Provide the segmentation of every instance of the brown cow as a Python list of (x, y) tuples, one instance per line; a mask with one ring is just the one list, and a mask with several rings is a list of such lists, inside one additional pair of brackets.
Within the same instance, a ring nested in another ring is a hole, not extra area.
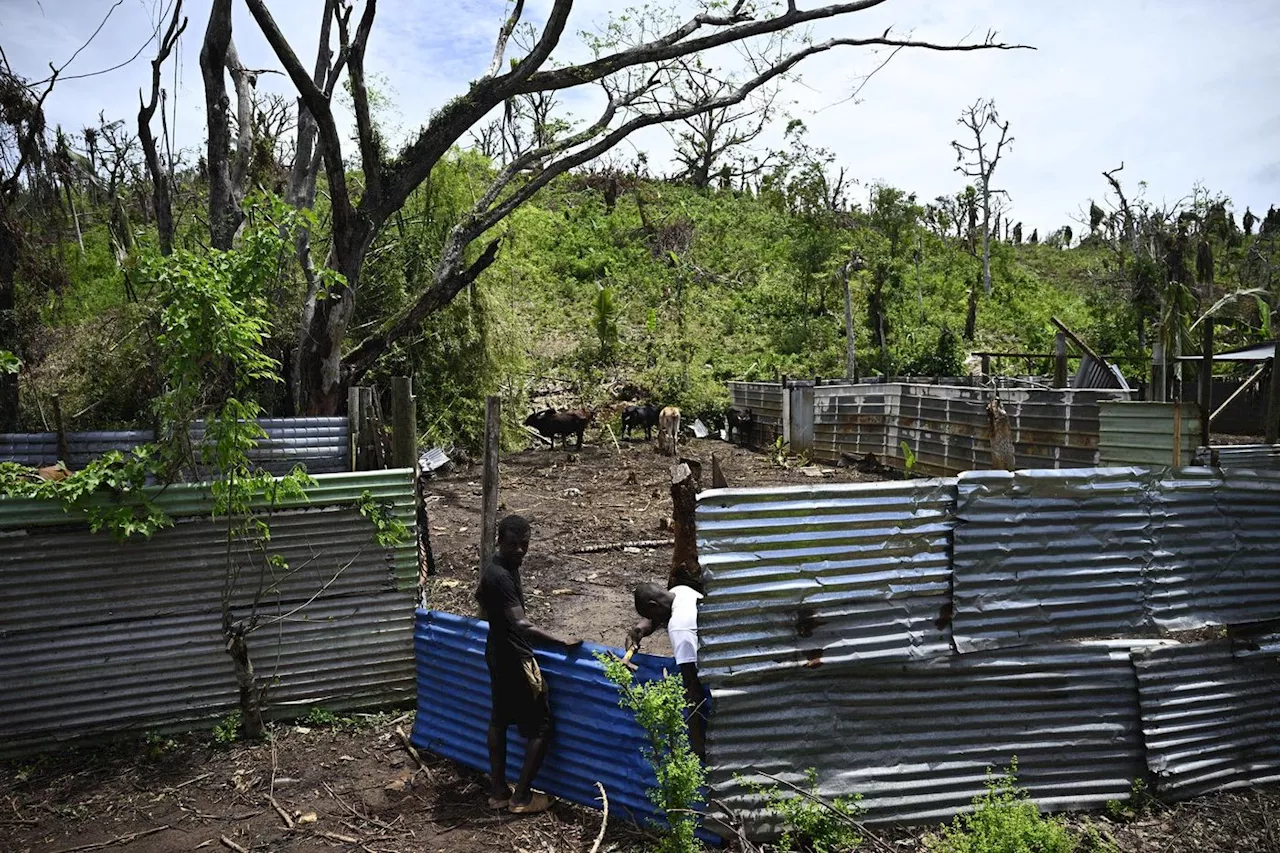
[(679, 408), (672, 406), (666, 406), (659, 414), (659, 425), (658, 446), (660, 450), (669, 455), (676, 456), (677, 448), (681, 415)]

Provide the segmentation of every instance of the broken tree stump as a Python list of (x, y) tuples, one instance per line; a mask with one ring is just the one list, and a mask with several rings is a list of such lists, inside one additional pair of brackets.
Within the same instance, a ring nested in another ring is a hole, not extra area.
[(712, 464), (712, 488), (719, 489), (728, 487), (727, 481), (721, 467), (720, 461), (717, 454), (713, 453), (711, 458)]
[(701, 571), (697, 556), (695, 515), (696, 507), (697, 483), (693, 472), (686, 462), (671, 467), (672, 485), (674, 546), (671, 571), (668, 580), (668, 588), (680, 585), (688, 586), (700, 592), (704, 592), (701, 579)]

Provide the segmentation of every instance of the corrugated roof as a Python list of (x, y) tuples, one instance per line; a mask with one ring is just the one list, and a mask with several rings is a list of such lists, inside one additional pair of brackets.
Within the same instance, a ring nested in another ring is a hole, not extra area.
[[(1243, 347), (1215, 354), (1212, 359), (1221, 362), (1234, 362), (1239, 363), (1268, 361), (1274, 357), (1277, 343), (1273, 341)], [(1199, 355), (1179, 356), (1181, 361), (1200, 361), (1203, 357)]]

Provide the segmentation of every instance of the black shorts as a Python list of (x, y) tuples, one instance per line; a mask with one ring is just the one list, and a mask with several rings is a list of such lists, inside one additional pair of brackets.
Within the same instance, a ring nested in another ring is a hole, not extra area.
[(540, 669), (533, 658), (520, 660), (504, 661), (487, 660), (491, 682), (492, 721), (502, 729), (515, 724), (523, 737), (527, 739), (545, 736), (550, 733), (552, 726), (547, 687)]

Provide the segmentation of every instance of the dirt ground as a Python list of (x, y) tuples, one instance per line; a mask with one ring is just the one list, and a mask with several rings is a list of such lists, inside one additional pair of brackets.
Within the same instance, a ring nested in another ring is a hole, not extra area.
[[(591, 546), (669, 540), (671, 533), (663, 527), (671, 512), (671, 457), (660, 455), (644, 440), (594, 443), (589, 432), (583, 451), (537, 448), (501, 457), (499, 514), (518, 513), (532, 521), (532, 543), (521, 572), (529, 614), (534, 623), (560, 634), (618, 646), (636, 617), (631, 594), (636, 584), (648, 580), (665, 583), (672, 555), (671, 547), (627, 547), (593, 553), (576, 553)], [(482, 493), (480, 468), (472, 466), (427, 483), (431, 543), (437, 574), (427, 582), (429, 607), (475, 616), (473, 593), (477, 576)], [(711, 486), (712, 453), (718, 457), (729, 486), (875, 481), (881, 478), (851, 469), (820, 465), (780, 465), (763, 454), (716, 440), (693, 440), (681, 447), (679, 457), (700, 462), (703, 487)], [(645, 652), (671, 654), (664, 632), (646, 640)]]
[[(561, 803), (545, 815), (521, 818), (486, 809), (483, 776), (427, 754), (421, 767), (400, 736), (412, 729), (412, 711), (336, 719), (320, 714), (299, 722), (273, 724), (268, 743), (219, 745), (207, 731), (169, 738), (154, 735), (0, 764), (0, 853), (42, 853), (214, 851), (350, 851), (354, 853), (482, 853), (588, 853), (601, 826), (601, 813)], [(655, 454), (647, 443), (591, 442), (581, 451), (533, 449), (502, 458), (502, 511), (524, 513), (534, 522), (534, 537), (523, 576), (531, 617), (552, 631), (618, 644), (633, 617), (629, 589), (642, 579), (664, 580), (671, 555), (670, 547), (638, 547), (575, 554), (586, 547), (667, 538), (662, 522), (670, 510), (670, 460)], [(1090, 817), (1126, 853), (1215, 853), (1280, 850), (1280, 788), (1216, 795), (1126, 820)], [(429, 482), (429, 518), (437, 575), (430, 579), (430, 606), (472, 614), (481, 498), (479, 469), (470, 466)], [(710, 483), (712, 452), (720, 456), (729, 485), (797, 484), (877, 479), (849, 469), (781, 467), (766, 456), (713, 441), (692, 441), (680, 455), (702, 462), (704, 483)], [(611, 818), (600, 852), (637, 853), (654, 849), (652, 837)], [(925, 829), (884, 827), (864, 849), (922, 852)], [(662, 633), (647, 641), (646, 651), (668, 652)]]
[[(206, 733), (123, 741), (111, 747), (69, 750), (27, 761), (0, 763), (0, 849), (6, 853), (83, 853), (94, 850), (147, 853), (254, 851), (348, 851), (352, 853), (588, 853), (601, 827), (601, 813), (561, 803), (542, 816), (518, 817), (487, 810), (483, 776), (427, 754), (422, 768), (406, 750), (397, 731), (409, 731), (413, 716), (405, 714), (361, 715), (337, 724), (275, 724), (267, 744), (220, 746)], [(1087, 818), (1125, 853), (1234, 853), (1238, 851), (1280, 851), (1280, 788), (1225, 793), (1115, 821), (1104, 814), (1070, 818), (1077, 825)], [(880, 827), (861, 850), (923, 853), (926, 828)], [(654, 849), (653, 839), (618, 820), (610, 820), (600, 853), (640, 853)]]

